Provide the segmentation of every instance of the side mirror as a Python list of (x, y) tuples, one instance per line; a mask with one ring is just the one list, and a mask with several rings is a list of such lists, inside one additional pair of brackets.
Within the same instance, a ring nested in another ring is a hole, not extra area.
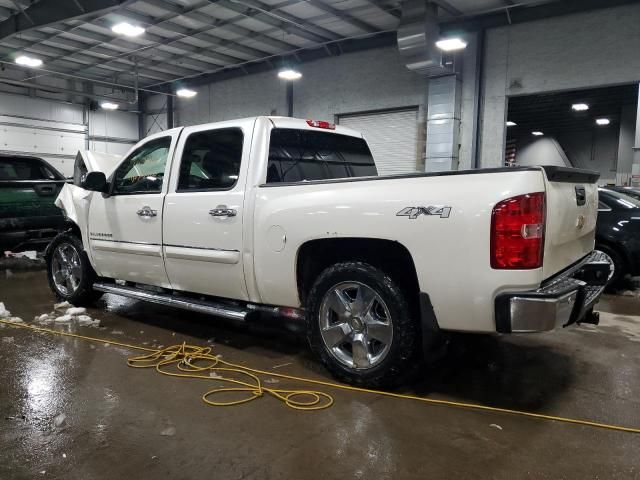
[(96, 172), (98, 171), (88, 173), (85, 178), (81, 185), (82, 188), (86, 190), (105, 193), (108, 191), (108, 183), (105, 174), (102, 172)]

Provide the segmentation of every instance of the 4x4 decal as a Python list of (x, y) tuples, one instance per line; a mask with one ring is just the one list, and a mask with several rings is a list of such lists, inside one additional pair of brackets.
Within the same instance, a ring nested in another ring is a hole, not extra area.
[(406, 207), (399, 211), (395, 216), (405, 216), (411, 219), (416, 219), (419, 215), (434, 216), (438, 216), (441, 218), (449, 218), (451, 211), (451, 207), (447, 206), (429, 206), (425, 207), (419, 206), (417, 207)]

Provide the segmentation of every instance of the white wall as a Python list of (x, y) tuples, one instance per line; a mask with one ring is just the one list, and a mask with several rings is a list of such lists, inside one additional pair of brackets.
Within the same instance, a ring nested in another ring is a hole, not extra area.
[(481, 167), (501, 166), (504, 158), (506, 100), (508, 96), (640, 82), (640, 3), (608, 9), (603, 9), (492, 29), (487, 32), (486, 41), (484, 80), (485, 90), (481, 138)]
[[(341, 114), (415, 106), (420, 106), (418, 148), (424, 157), (424, 108), (428, 86), (426, 78), (409, 71), (405, 66), (395, 47), (345, 54), (302, 64), (297, 68), (304, 74), (301, 80), (294, 82), (293, 116), (334, 121)], [(191, 99), (175, 99), (174, 125), (190, 125), (260, 115), (287, 115), (286, 82), (279, 79), (274, 70), (213, 83), (195, 88), (199, 95)], [(166, 118), (162, 113), (145, 116), (145, 128), (150, 134), (166, 127)], [(155, 96), (148, 99), (147, 108), (155, 111), (162, 110), (166, 104), (161, 96)]]
[(108, 112), (101, 110), (87, 114), (85, 106), (57, 100), (36, 98), (18, 94), (0, 93), (0, 152), (25, 154), (42, 157), (67, 176), (72, 175), (75, 156), (78, 150), (87, 148), (98, 151), (110, 153), (125, 153), (138, 139), (137, 114), (128, 112)]

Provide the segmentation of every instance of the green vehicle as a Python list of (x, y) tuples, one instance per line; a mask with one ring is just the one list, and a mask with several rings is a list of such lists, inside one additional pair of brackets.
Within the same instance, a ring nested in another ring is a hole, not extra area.
[(67, 181), (63, 175), (41, 158), (15, 155), (0, 155), (0, 252), (7, 250), (15, 251), (42, 248), (63, 228), (65, 220), (61, 209), (55, 206), (54, 202), (63, 186)]

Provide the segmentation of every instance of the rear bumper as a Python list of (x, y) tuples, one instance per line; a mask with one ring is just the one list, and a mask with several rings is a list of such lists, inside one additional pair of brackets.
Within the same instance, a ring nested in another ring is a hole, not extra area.
[(601, 251), (593, 251), (592, 253), (565, 271), (543, 283), (539, 289), (533, 291), (511, 292), (499, 295), (495, 301), (496, 330), (501, 333), (543, 332), (585, 321), (594, 322), (591, 317), (592, 308), (598, 300), (612, 274), (612, 260)]

